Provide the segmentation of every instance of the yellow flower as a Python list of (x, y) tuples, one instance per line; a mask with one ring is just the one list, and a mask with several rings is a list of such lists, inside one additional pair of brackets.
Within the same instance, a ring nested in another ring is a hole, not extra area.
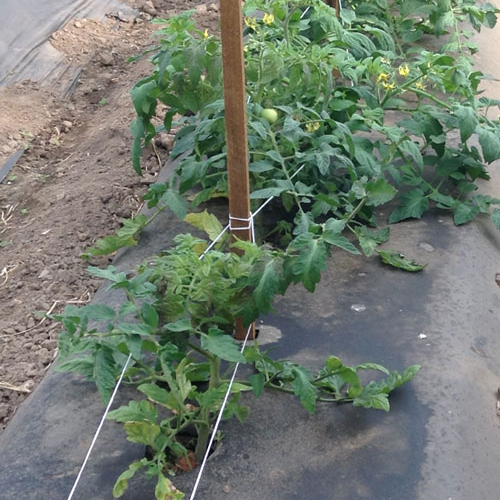
[(399, 66), (399, 73), (402, 77), (407, 78), (410, 72), (410, 68), (409, 68), (408, 64), (404, 63), (406, 64)]
[(383, 73), (380, 73), (376, 81), (376, 83), (378, 83), (382, 81), (387, 81), (389, 79), (389, 75), (387, 73), (381, 72)]
[(314, 123), (308, 122), (310, 123), (306, 123), (306, 130), (308, 133), (312, 133), (316, 131), (320, 128), (320, 123), (318, 122), (312, 122)]
[(264, 24), (269, 25), (270, 25), (274, 22), (274, 18), (275, 19), (273, 14), (266, 14), (268, 13), (264, 14), (263, 19)]
[(420, 90), (425, 90), (425, 85), (420, 82), (417, 82), (415, 85), (416, 88)]
[(248, 45), (244, 45), (243, 47), (243, 51), (246, 53), (247, 53), (249, 49), (248, 50)]
[(247, 27), (251, 28), (252, 30), (256, 30), (257, 26), (257, 21), (255, 18), (251, 17), (246, 17), (244, 21)]
[(382, 86), (387, 90), (391, 90), (395, 88), (395, 83), (393, 82), (390, 83), (382, 82)]
[(203, 35), (204, 39), (208, 39), (209, 36), (208, 29), (205, 29), (204, 33)]

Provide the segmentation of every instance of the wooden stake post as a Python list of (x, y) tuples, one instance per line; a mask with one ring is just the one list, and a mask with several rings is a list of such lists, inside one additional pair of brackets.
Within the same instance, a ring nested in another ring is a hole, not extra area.
[[(244, 240), (251, 240), (249, 191), (248, 150), (246, 123), (246, 99), (243, 48), (243, 23), (241, 7), (241, 0), (220, 0), (220, 10), (224, 89), (228, 180), (229, 198), (229, 213), (232, 218), (232, 236)], [(242, 323), (241, 318), (238, 318), (235, 327), (235, 338), (242, 341), (246, 336), (247, 330)], [(255, 330), (253, 325), (249, 337), (253, 340)]]

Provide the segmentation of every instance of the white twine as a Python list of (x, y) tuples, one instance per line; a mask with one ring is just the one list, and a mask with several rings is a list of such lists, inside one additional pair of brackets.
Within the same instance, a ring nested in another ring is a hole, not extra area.
[[(227, 390), (215, 424), (212, 433), (202, 462), (200, 466), (199, 472), (192, 491), (190, 498), (190, 500), (194, 499), (207, 461), (210, 454), (210, 451), (223, 415), (235, 378), (240, 362), (237, 362), (236, 364)], [(248, 339), (250, 333), (252, 329), (252, 325), (250, 325), (248, 329), (240, 351), (242, 353), (246, 346)]]
[(129, 355), (116, 385), (106, 408), (99, 425), (93, 438), (79, 472), (76, 478), (67, 500), (71, 500), (79, 482), (87, 463), (95, 445), (98, 437), (103, 426), (112, 404), (118, 391), (120, 385), (122, 381), (132, 355), (133, 354), (129, 354)]
[[(93, 438), (84, 460), (67, 499), (71, 500), (77, 487), (97, 440), (117, 393), (129, 364), (132, 354), (129, 354), (116, 385)], [(246, 218), (239, 218), (229, 215), (229, 222), (214, 239), (200, 256), (199, 260), (203, 259), (207, 253), (211, 250), (224, 234), (227, 230), (252, 229), (252, 242), (255, 242), (254, 218), (275, 196), (271, 196), (254, 213), (250, 212), (250, 217)], [(225, 408), (230, 395), (232, 386), (240, 363), (238, 362), (235, 366), (222, 406), (217, 419), (203, 460), (190, 499), (193, 500), (204, 470), (206, 462)], [(248, 227), (232, 227), (231, 222), (234, 220), (250, 223)], [(240, 351), (241, 353), (245, 349), (252, 326), (250, 325)], [(290, 178), (294, 178), (306, 165), (302, 165)]]

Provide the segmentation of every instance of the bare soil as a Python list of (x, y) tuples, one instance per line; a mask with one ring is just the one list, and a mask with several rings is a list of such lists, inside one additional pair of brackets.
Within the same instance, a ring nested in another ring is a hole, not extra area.
[[(131, 139), (128, 127), (135, 114), (128, 94), (134, 82), (151, 72), (152, 65), (145, 59), (129, 65), (128, 58), (139, 53), (152, 44), (152, 33), (158, 27), (148, 22), (153, 17), (167, 18), (183, 10), (196, 9), (195, 18), (200, 28), (215, 31), (218, 25), (218, 8), (216, 4), (201, 0), (142, 0), (134, 3), (139, 12), (135, 20), (110, 18), (102, 22), (85, 19), (72, 20), (61, 30), (52, 35), (51, 43), (67, 57), (69, 61), (83, 69), (74, 93), (66, 101), (53, 90), (28, 81), (0, 90), (0, 166), (16, 151), (25, 148), (23, 155), (0, 186), (0, 432), (4, 429), (18, 407), (34, 389), (57, 355), (57, 337), (61, 326), (44, 317), (45, 312), (60, 312), (66, 304), (83, 304), (89, 301), (101, 282), (86, 273), (87, 264), (80, 255), (100, 237), (110, 234), (120, 226), (122, 218), (129, 217), (142, 207), (141, 197), (168, 157), (171, 137), (163, 137), (145, 153), (143, 161), (144, 177), (134, 174), (130, 159)], [(106, 264), (107, 258), (100, 258), (95, 264)]]

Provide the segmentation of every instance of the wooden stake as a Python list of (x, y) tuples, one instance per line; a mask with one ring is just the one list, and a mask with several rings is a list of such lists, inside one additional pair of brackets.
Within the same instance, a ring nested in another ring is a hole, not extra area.
[[(251, 240), (251, 232), (249, 219), (250, 215), (247, 132), (246, 127), (246, 100), (243, 47), (243, 23), (241, 7), (241, 0), (220, 0), (220, 10), (225, 109), (227, 163), (229, 198), (229, 213), (233, 218), (244, 219), (239, 221), (232, 219), (232, 236), (244, 240)], [(238, 317), (235, 327), (235, 338), (241, 340), (245, 338), (247, 331)], [(250, 340), (254, 338), (254, 324), (249, 336)], [(240, 227), (246, 229), (236, 229)]]

